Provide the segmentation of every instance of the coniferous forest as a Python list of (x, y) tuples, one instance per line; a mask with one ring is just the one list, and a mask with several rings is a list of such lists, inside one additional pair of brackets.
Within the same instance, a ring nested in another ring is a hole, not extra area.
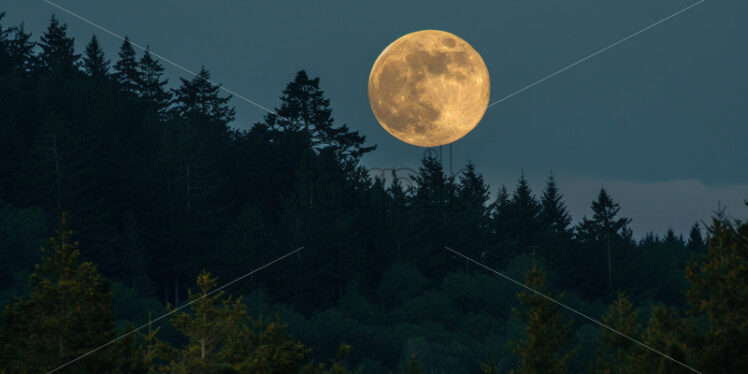
[[(576, 224), (566, 209), (561, 187), (550, 174), (542, 191), (533, 191), (523, 176), (509, 186), (487, 186), (477, 165), (468, 163), (457, 176), (448, 175), (437, 158), (427, 154), (414, 175), (374, 175), (361, 164), (361, 156), (378, 150), (361, 134), (335, 120), (319, 78), (292, 71), (275, 109), (246, 131), (233, 128), (234, 110), (205, 67), (196, 76), (168, 82), (160, 60), (124, 41), (117, 56), (106, 56), (94, 35), (83, 52), (77, 51), (65, 25), (53, 17), (44, 34), (34, 38), (20, 25), (6, 25), (0, 16), (0, 315), (0, 373), (46, 373), (74, 360), (59, 373), (437, 373), (747, 373), (748, 365), (748, 225), (717, 208), (710, 222), (695, 222), (689, 236), (653, 232), (636, 241), (616, 199), (603, 189), (590, 198), (589, 213)], [(661, 352), (654, 352), (448, 251), (445, 245)], [(218, 291), (221, 286), (301, 247), (299, 251)]]

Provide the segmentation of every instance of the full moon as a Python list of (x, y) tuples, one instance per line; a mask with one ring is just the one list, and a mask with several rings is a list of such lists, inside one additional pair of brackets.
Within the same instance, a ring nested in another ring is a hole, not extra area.
[(399, 38), (386, 47), (375, 61), (368, 80), (368, 96), (373, 113), (383, 128), (395, 137), (409, 144), (424, 147), (431, 147), (451, 143), (463, 137), (475, 127), (483, 116), (489, 103), (490, 87), (488, 70), (480, 55), (465, 41), (452, 33), (436, 30), (424, 30), (407, 34)]

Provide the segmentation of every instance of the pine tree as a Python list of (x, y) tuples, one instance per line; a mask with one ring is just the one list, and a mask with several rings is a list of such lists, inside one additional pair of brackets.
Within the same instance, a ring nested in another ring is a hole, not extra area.
[(702, 236), (700, 227), (698, 223), (694, 223), (689, 233), (689, 239), (687, 243), (687, 248), (690, 252), (695, 253), (704, 253), (706, 249), (706, 243)]
[[(706, 367), (698, 361), (699, 354), (703, 347), (704, 342), (698, 336), (695, 323), (692, 319), (685, 319), (681, 317), (677, 310), (656, 305), (653, 309), (641, 342), (647, 346), (657, 350), (668, 357), (659, 354), (646, 349), (637, 349), (631, 352), (631, 358), (627, 366), (631, 373), (640, 373), (644, 372), (656, 374), (687, 373), (693, 373), (693, 371), (674, 361), (678, 361), (693, 368)], [(718, 370), (714, 372), (734, 373), (735, 371), (722, 371)], [(708, 367), (712, 369), (718, 368), (720, 365)]]
[[(563, 321), (561, 308), (545, 297), (532, 292), (522, 291), (516, 295), (523, 308), (513, 308), (513, 312), (526, 323), (525, 331), (527, 334), (526, 338), (514, 344), (516, 350), (520, 355), (520, 360), (517, 369), (517, 374), (542, 374), (565, 373), (567, 369), (567, 364), (572, 352), (562, 353), (570, 338), (571, 330), (571, 321)], [(526, 274), (526, 286), (536, 291), (545, 292), (545, 279), (543, 274), (533, 261), (532, 269)]]
[(246, 316), (241, 299), (233, 300), (229, 297), (224, 299), (223, 292), (217, 292), (211, 295), (208, 293), (215, 287), (216, 279), (211, 277), (209, 273), (202, 272), (197, 278), (198, 292), (189, 291), (190, 312), (182, 312), (174, 315), (170, 320), (172, 327), (189, 339), (186, 347), (177, 353), (178, 358), (169, 365), (167, 372), (202, 372), (223, 364), (221, 356), (225, 354), (224, 350), (240, 333), (245, 332), (246, 328), (244, 324)]
[(345, 160), (349, 166), (356, 164), (363, 155), (374, 150), (376, 146), (364, 146), (365, 138), (356, 131), (350, 131), (347, 125), (335, 126), (329, 99), (325, 98), (324, 93), (319, 86), (319, 78), (310, 79), (304, 70), (300, 70), (296, 75), (293, 81), (286, 86), (281, 97), (281, 106), (275, 110), (278, 116), (270, 114), (265, 116), (265, 125), (274, 130), (289, 133), (301, 133), (315, 150), (329, 149), (336, 154), (339, 159)]
[(142, 97), (146, 99), (149, 104), (154, 105), (154, 109), (158, 112), (162, 119), (165, 119), (166, 113), (171, 100), (171, 94), (167, 89), (168, 79), (162, 79), (164, 68), (159, 64), (158, 60), (153, 58), (148, 46), (138, 65), (140, 79), (140, 85), (138, 89)]
[[(636, 374), (634, 363), (634, 354), (639, 347), (632, 341), (610, 330), (604, 329), (598, 345), (597, 361), (592, 368), (592, 372), (604, 374)], [(637, 322), (638, 313), (624, 293), (618, 292), (616, 300), (609, 305), (609, 310), (602, 320), (605, 325), (634, 339), (640, 339), (641, 329)]]
[(572, 219), (568, 212), (562, 196), (558, 191), (557, 185), (552, 174), (548, 178), (546, 186), (541, 199), (541, 209), (540, 216), (542, 224), (549, 229), (551, 235), (555, 238), (561, 238), (565, 239), (570, 237), (570, 226)]
[(509, 247), (505, 248), (510, 252), (504, 254), (505, 257), (511, 257), (523, 252), (535, 252), (540, 244), (540, 211), (541, 207), (540, 204), (534, 196), (530, 187), (523, 174), (521, 176), (508, 204), (504, 210), (503, 218), (505, 223), (504, 239)]
[(453, 239), (456, 243), (460, 243), (462, 250), (467, 251), (468, 255), (479, 257), (485, 250), (490, 241), (489, 236), (490, 231), (489, 220), (490, 211), (487, 205), (489, 198), (489, 188), (484, 181), (483, 176), (476, 172), (474, 163), (468, 162), (464, 173), (460, 174), (459, 181), (456, 187), (456, 196), (454, 206), (450, 207), (451, 213), (455, 227)]
[(74, 48), (74, 38), (67, 36), (67, 25), (59, 23), (54, 14), (51, 19), (50, 24), (40, 39), (41, 52), (40, 56), (42, 67), (47, 70), (54, 70), (63, 73), (68, 73), (78, 67), (80, 55), (76, 54)]
[(222, 97), (219, 94), (220, 90), (219, 86), (211, 83), (211, 76), (208, 70), (203, 66), (196, 77), (189, 81), (180, 77), (181, 84), (178, 89), (173, 89), (175, 106), (174, 111), (177, 117), (183, 119), (196, 119), (210, 126), (216, 126), (221, 132), (226, 132), (226, 124), (234, 120), (235, 109), (227, 104), (232, 96)]
[(110, 61), (106, 59), (103, 51), (95, 35), (94, 34), (86, 48), (85, 55), (83, 59), (83, 66), (86, 73), (91, 77), (102, 78), (108, 76)]
[(572, 246), (572, 231), (570, 227), (572, 218), (569, 214), (562, 197), (558, 190), (555, 180), (552, 174), (548, 178), (545, 189), (541, 198), (539, 219), (542, 232), (541, 242), (539, 246), (539, 251), (541, 255), (547, 262), (550, 268), (557, 272), (564, 272), (570, 270), (570, 250)]
[(31, 34), (26, 32), (22, 22), (19, 26), (12, 28), (13, 34), (13, 38), (7, 40), (7, 50), (9, 61), (14, 72), (22, 76), (26, 76), (31, 73), (34, 68), (39, 65), (39, 58), (33, 52), (37, 43), (30, 40)]
[(309, 351), (299, 342), (294, 342), (285, 332), (285, 325), (276, 321), (266, 324), (261, 319), (254, 321), (247, 318), (245, 307), (240, 298), (235, 300), (230, 297), (225, 297), (223, 291), (212, 292), (217, 280), (204, 271), (198, 277), (197, 283), (200, 291), (194, 293), (190, 291), (190, 311), (176, 314), (170, 320), (173, 327), (188, 339), (187, 346), (182, 349), (163, 349), (163, 358), (168, 360), (168, 364), (157, 369), (161, 372), (172, 373), (238, 372), (275, 374), (296, 373), (301, 367), (302, 363)]
[(700, 350), (703, 362), (702, 367), (711, 369), (715, 373), (727, 373), (748, 372), (748, 359), (744, 353), (748, 335), (748, 269), (748, 223), (737, 221), (733, 223), (722, 217), (713, 217), (712, 223), (708, 230), (708, 251), (705, 258), (686, 267), (686, 277), (691, 285), (686, 295), (691, 307), (690, 311), (693, 316), (704, 317), (708, 323)]
[(632, 233), (629, 227), (630, 218), (618, 217), (620, 207), (618, 203), (614, 203), (606, 190), (602, 188), (598, 196), (598, 199), (592, 203), (593, 216), (592, 221), (585, 216), (576, 228), (576, 236), (582, 243), (595, 248), (603, 248), (607, 255), (607, 281), (609, 293), (613, 290), (613, 251), (624, 251), (632, 245)]
[[(47, 372), (80, 356), (110, 341), (115, 333), (111, 312), (112, 295), (107, 282), (98, 272), (96, 266), (89, 262), (81, 262), (77, 242), (71, 239), (72, 233), (67, 227), (64, 214), (61, 225), (50, 240), (50, 246), (42, 249), (42, 262), (36, 265), (29, 283), (30, 293), (28, 298), (19, 298), (11, 305), (7, 307), (2, 315), (2, 337), (4, 341), (0, 342), (0, 372), (18, 373), (31, 372)], [(116, 369), (108, 358), (112, 349), (123, 349), (117, 343), (67, 367), (66, 372), (77, 373), (106, 373)]]
[(119, 59), (114, 66), (114, 79), (119, 85), (122, 90), (132, 93), (137, 93), (138, 89), (141, 85), (140, 80), (140, 74), (138, 70), (138, 65), (136, 59), (136, 53), (128, 37), (125, 37), (118, 54)]

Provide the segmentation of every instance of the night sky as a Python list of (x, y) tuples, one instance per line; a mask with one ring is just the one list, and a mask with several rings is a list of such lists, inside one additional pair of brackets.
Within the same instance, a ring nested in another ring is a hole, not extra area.
[[(476, 129), (453, 145), (455, 169), (472, 159), (495, 193), (501, 182), (512, 188), (522, 172), (538, 193), (552, 170), (575, 220), (590, 214), (589, 205), (603, 185), (622, 206), (621, 214), (633, 218), (632, 227), (637, 237), (651, 230), (661, 234), (669, 228), (685, 233), (695, 221), (708, 218), (720, 200), (730, 216), (745, 217), (747, 208), (741, 203), (748, 195), (748, 2), (710, 0), (490, 109)], [(301, 68), (321, 79), (320, 85), (331, 100), (336, 120), (362, 132), (378, 149), (364, 158), (367, 168), (417, 167), (424, 150), (396, 140), (380, 127), (369, 108), (366, 86), (372, 64), (383, 48), (401, 35), (423, 29), (449, 30), (469, 42), (483, 57), (491, 77), (491, 103), (697, 1), (693, 0), (650, 0), (484, 1), (465, 4), (455, 1), (386, 1), (368, 2), (336, 1), (259, 4), (234, 0), (196, 1), (52, 1), (77, 13), (194, 71), (205, 65), (217, 81), (264, 106), (275, 107), (282, 89)], [(39, 0), (4, 0), (1, 8), (8, 13), (3, 23), (11, 25), (24, 21), (36, 41), (54, 12), (68, 27), (80, 53), (94, 32), (100, 38), (110, 59), (115, 60), (121, 41)], [(247, 128), (262, 118), (264, 111), (244, 101), (234, 100), (237, 111), (236, 127)], [(187, 74), (164, 62), (171, 83)]]

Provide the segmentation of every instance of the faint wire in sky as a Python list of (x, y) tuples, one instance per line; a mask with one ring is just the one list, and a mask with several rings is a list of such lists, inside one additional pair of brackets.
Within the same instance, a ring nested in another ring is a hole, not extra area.
[[(583, 62), (608, 50), (644, 32), (670, 19), (679, 15), (704, 2), (706, 0), (700, 0), (666, 17), (619, 40), (600, 49), (595, 52), (572, 63), (522, 88), (517, 90), (490, 104), (486, 107), (486, 111), (490, 108), (515, 96), (535, 86), (540, 84), (553, 77)], [(458, 122), (478, 112), (480, 111), (475, 111), (462, 117)]]
[(706, 0), (701, 0), (684, 8), (646, 27), (623, 38), (589, 55), (570, 64), (563, 68), (540, 79), (490, 104), (487, 108), (489, 108), (506, 100), (555, 76), (575, 66), (624, 42), (670, 19), (679, 15), (704, 2)]
[[(563, 68), (540, 79), (488, 105), (486, 110), (523, 92), (587, 60), (636, 36), (704, 2), (706, 0), (700, 0), (664, 18), (601, 49), (585, 57), (570, 64)], [(148, 51), (153, 55), (162, 60), (172, 65), (229, 93), (273, 115), (290, 123), (295, 124), (293, 121), (258, 103), (248, 98), (209, 79), (205, 79), (194, 72), (177, 63), (154, 52)], [(109, 34), (119, 39), (125, 41), (124, 37), (68, 9), (48, 0), (43, 0), (44, 2), (65, 12)], [(134, 42), (130, 41), (132, 45), (144, 51), (147, 49)], [(465, 116), (461, 120), (476, 113), (475, 112)]]
[(637, 340), (597, 320), (590, 317), (571, 307), (564, 304), (553, 298), (530, 287), (471, 258), (449, 247), (444, 246), (445, 249), (477, 265), (498, 275), (515, 284), (524, 288), (570, 311), (592, 322), (625, 338), (643, 347), (668, 359), (696, 373), (702, 374), (701, 372), (686, 364), (669, 356), (668, 355)]
[(112, 344), (136, 332), (137, 331), (149, 326), (158, 321), (184, 308), (229, 286), (270, 266), (302, 250), (305, 247), (300, 247), (295, 250), (289, 252), (284, 255), (253, 270), (203, 295), (180, 306), (159, 317), (128, 332), (70, 361), (65, 363), (50, 371), (46, 374), (54, 373)]
[[(293, 123), (292, 121), (280, 115), (274, 111), (248, 98), (209, 79), (203, 78), (191, 70), (151, 50), (148, 50), (150, 54), (176, 67), (181, 70), (190, 74), (195, 77), (203, 80), (234, 96), (251, 104), (263, 110), (268, 113), (286, 121)], [(101, 30), (123, 41), (126, 38), (80, 15), (48, 0), (43, 0), (44, 2), (65, 12)], [(147, 49), (131, 40), (129, 40), (132, 45), (146, 52)]]

